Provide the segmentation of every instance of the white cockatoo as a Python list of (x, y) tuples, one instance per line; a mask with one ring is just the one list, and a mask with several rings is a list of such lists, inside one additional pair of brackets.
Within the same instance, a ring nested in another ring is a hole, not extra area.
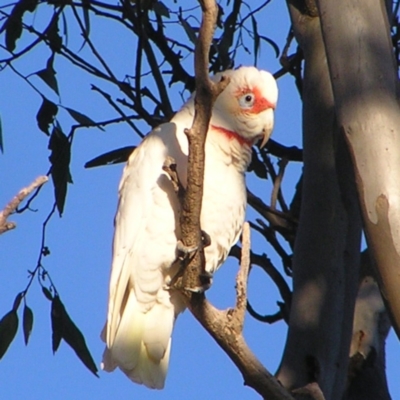
[[(111, 371), (118, 367), (133, 381), (157, 389), (163, 388), (167, 371), (171, 346), (171, 337), (175, 320), (185, 307), (179, 293), (168, 288), (168, 284), (180, 268), (177, 259), (177, 243), (180, 238), (179, 216), (180, 204), (170, 176), (163, 169), (167, 156), (172, 157), (176, 162), (178, 175), (182, 185), (186, 186), (188, 143), (184, 130), (191, 127), (194, 115), (194, 96), (192, 96), (168, 123), (163, 124), (153, 130), (132, 153), (124, 170), (119, 189), (119, 203), (115, 221), (115, 231), (113, 245), (113, 257), (109, 291), (108, 318), (101, 336), (106, 343), (102, 366), (104, 370)], [(217, 82), (223, 74), (230, 79), (228, 86), (219, 96), (214, 105), (205, 147), (204, 189), (201, 216), (201, 228), (210, 236), (211, 244), (205, 248), (206, 271), (212, 274), (218, 269), (239, 237), (245, 216), (246, 200), (245, 172), (251, 160), (252, 146), (261, 139), (263, 145), (267, 141), (273, 128), (274, 114), (278, 93), (276, 82), (270, 73), (251, 67), (242, 67), (218, 74), (212, 79)]]

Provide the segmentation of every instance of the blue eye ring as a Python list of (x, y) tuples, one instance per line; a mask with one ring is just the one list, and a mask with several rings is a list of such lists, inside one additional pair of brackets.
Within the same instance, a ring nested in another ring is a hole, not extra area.
[(243, 108), (252, 108), (254, 104), (255, 100), (255, 96), (253, 93), (249, 92), (244, 94), (238, 99), (239, 103), (239, 105)]

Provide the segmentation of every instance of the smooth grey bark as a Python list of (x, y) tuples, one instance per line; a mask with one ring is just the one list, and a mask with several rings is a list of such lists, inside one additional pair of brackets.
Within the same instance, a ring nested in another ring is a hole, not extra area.
[(398, 76), (394, 58), (386, 9), (384, 1), (368, 0), (318, 0), (322, 28), (335, 102), (335, 107), (339, 126), (347, 142), (353, 161), (362, 213), (369, 246), (377, 265), (380, 288), (390, 312), (393, 326), (400, 338), (400, 152), (400, 111), (397, 94)]
[(292, 389), (303, 386), (312, 381), (317, 381), (327, 400), (341, 398), (344, 390), (348, 361), (354, 306), (357, 289), (361, 226), (356, 195), (353, 189), (351, 164), (343, 141), (339, 140), (336, 129), (333, 97), (319, 22), (313, 2), (293, 1), (288, 4), (296, 38), (304, 53), (303, 115), (304, 178), (299, 227), (295, 244), (293, 266), (293, 295), (287, 340), (281, 365), (276, 376), (286, 388)]

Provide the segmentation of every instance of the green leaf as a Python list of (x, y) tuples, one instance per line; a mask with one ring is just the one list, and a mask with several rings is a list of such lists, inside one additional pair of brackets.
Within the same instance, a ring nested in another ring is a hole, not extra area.
[(51, 301), (53, 300), (53, 296), (49, 290), (45, 287), (42, 286), (42, 291), (46, 298)]
[(21, 37), (22, 31), (22, 22), (25, 11), (33, 12), (36, 8), (38, 4), (38, 0), (21, 0), (16, 3), (11, 12), (8, 18), (3, 26), (0, 31), (1, 32), (5, 29), (5, 39), (6, 47), (10, 52), (14, 51), (16, 45), (16, 41)]
[(128, 146), (121, 148), (108, 152), (96, 157), (84, 164), (84, 168), (90, 168), (107, 165), (111, 165), (126, 162), (128, 159), (131, 153), (135, 150), (136, 146)]
[[(87, 116), (75, 110), (66, 107), (65, 109), (66, 109), (73, 119), (83, 126), (92, 126), (96, 125), (96, 122)], [(100, 127), (98, 128), (104, 131), (105, 130), (101, 127)]]
[(33, 312), (26, 304), (23, 311), (23, 327), (24, 339), (25, 345), (28, 345), (29, 338), (32, 331), (34, 318), (33, 313)]
[(48, 148), (52, 151), (49, 159), (51, 163), (51, 174), (53, 182), (56, 203), (60, 216), (62, 215), (64, 208), (67, 191), (67, 185), (72, 182), (69, 165), (71, 157), (71, 147), (67, 137), (66, 137), (59, 126), (55, 126), (50, 137)]
[(157, 1), (153, 4), (153, 8), (154, 12), (160, 16), (163, 16), (167, 18), (170, 18), (170, 14), (169, 10), (162, 1)]
[(253, 31), (254, 41), (254, 49), (253, 47), (254, 55), (254, 64), (257, 65), (257, 61), (260, 45), (260, 37), (258, 33), (257, 22), (254, 16), (252, 14), (251, 18)]
[(3, 357), (14, 338), (16, 334), (18, 327), (18, 318), (17, 313), (14, 309), (5, 315), (0, 321), (0, 359)]
[(16, 45), (16, 41), (21, 37), (22, 31), (22, 13), (16, 12), (17, 4), (12, 11), (6, 22), (4, 26), (5, 28), (5, 44), (7, 49), (11, 52), (15, 50)]
[(57, 95), (59, 95), (59, 91), (58, 84), (56, 78), (56, 72), (53, 67), (54, 57), (54, 52), (50, 57), (47, 62), (46, 69), (36, 72), (36, 76), (37, 75), (53, 90), (54, 90)]
[(53, 332), (52, 337), (52, 342), (53, 352), (55, 352), (58, 348), (62, 339), (64, 339), (69, 346), (74, 350), (76, 354), (83, 363), (93, 374), (97, 376), (97, 368), (89, 351), (82, 333), (71, 319), (59, 297), (60, 296), (55, 296), (52, 303), (51, 313), (52, 327)]
[(54, 354), (57, 351), (61, 342), (63, 330), (63, 311), (59, 306), (60, 301), (56, 301), (58, 298), (58, 296), (55, 296), (52, 301), (51, 312), (52, 337), (52, 350)]
[(44, 97), (43, 98), (42, 104), (36, 116), (37, 122), (39, 129), (43, 131), (46, 135), (49, 135), (49, 125), (53, 123), (55, 117), (58, 111), (58, 106)]
[(23, 292), (19, 292), (21, 293), (18, 293), (14, 300), (13, 306), (12, 310), (14, 311), (17, 311), (21, 302), (24, 293)]
[(0, 150), (3, 154), (4, 152), (4, 145), (2, 131), (2, 124), (1, 115), (0, 117)]

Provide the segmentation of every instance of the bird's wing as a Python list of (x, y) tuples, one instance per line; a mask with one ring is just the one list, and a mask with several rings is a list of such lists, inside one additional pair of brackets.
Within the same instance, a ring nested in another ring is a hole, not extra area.
[(118, 209), (115, 219), (115, 229), (113, 245), (113, 257), (109, 293), (108, 319), (106, 339), (108, 348), (112, 346), (125, 306), (131, 293), (137, 300), (136, 306), (141, 308), (143, 312), (152, 307), (157, 297), (157, 293), (164, 284), (163, 277), (163, 267), (169, 267), (168, 263), (172, 263), (175, 252), (176, 240), (175, 221), (179, 206), (178, 200), (169, 177), (162, 168), (171, 148), (177, 145), (175, 137), (176, 126), (172, 123), (166, 123), (152, 131), (131, 155), (123, 173), (119, 189), (119, 202)]

